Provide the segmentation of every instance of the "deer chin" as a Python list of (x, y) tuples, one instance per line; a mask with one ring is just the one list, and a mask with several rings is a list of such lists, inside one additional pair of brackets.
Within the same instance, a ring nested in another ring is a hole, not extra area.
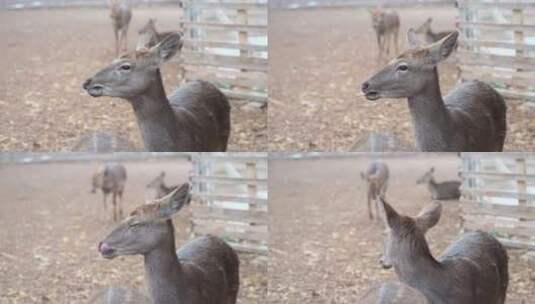
[(100, 85), (93, 85), (87, 88), (86, 89), (87, 93), (93, 97), (99, 97), (103, 96), (104, 92), (104, 86)]
[(365, 94), (365, 98), (368, 100), (373, 101), (377, 100), (381, 98), (380, 93), (376, 91), (370, 91)]

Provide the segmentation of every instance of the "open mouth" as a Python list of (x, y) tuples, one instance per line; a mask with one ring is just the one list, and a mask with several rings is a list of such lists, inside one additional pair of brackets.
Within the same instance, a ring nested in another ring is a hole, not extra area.
[(93, 97), (98, 97), (102, 96), (104, 87), (101, 85), (94, 85), (90, 87), (85, 90)]
[(380, 98), (378, 97), (380, 97), (378, 92), (374, 91), (370, 91), (365, 94), (366, 99), (371, 100), (376, 100)]

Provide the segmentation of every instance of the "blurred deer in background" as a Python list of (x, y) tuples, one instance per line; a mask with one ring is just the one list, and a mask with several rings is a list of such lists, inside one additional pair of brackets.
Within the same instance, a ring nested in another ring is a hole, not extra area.
[(128, 29), (132, 16), (132, 12), (130, 6), (123, 0), (109, 0), (110, 14), (112, 21), (114, 32), (116, 44), (116, 56), (118, 57), (122, 48), (123, 52), (127, 52), (127, 35)]
[(162, 171), (161, 173), (148, 184), (147, 184), (146, 188), (154, 193), (153, 198), (156, 199), (162, 198), (170, 193), (174, 190), (177, 189), (178, 185), (168, 186), (166, 185), (164, 180), (165, 176), (165, 172)]
[(373, 162), (369, 167), (366, 172), (361, 172), (361, 176), (367, 183), (367, 204), (369, 216), (370, 219), (374, 219), (372, 212), (371, 202), (375, 205), (376, 215), (378, 217), (378, 213), (376, 201), (378, 197), (385, 197), (387, 188), (388, 187), (389, 171), (388, 167), (386, 164), (379, 162)]
[(171, 31), (163, 32), (157, 32), (155, 25), (156, 20), (151, 17), (148, 21), (138, 32), (139, 35), (136, 49), (139, 50), (143, 48), (150, 48), (155, 46), (165, 39), (169, 35), (176, 32)]
[(431, 167), (424, 175), (417, 180), (417, 184), (427, 184), (428, 189), (431, 194), (432, 199), (438, 200), (459, 199), (461, 195), (460, 191), (461, 181), (448, 181), (437, 183), (434, 178), (434, 167)]
[(126, 170), (122, 164), (116, 163), (108, 163), (94, 174), (92, 178), (92, 193), (95, 193), (97, 189), (101, 190), (103, 194), (104, 209), (107, 209), (106, 201), (109, 194), (112, 193), (113, 215), (113, 220), (116, 221), (121, 218), (123, 213), (122, 204), (122, 197), (127, 177)]
[(423, 41), (428, 44), (430, 44), (436, 42), (453, 33), (453, 31), (449, 31), (433, 32), (431, 28), (432, 18), (428, 18), (425, 22), (414, 30), (416, 34), (421, 35), (424, 39)]
[(399, 15), (395, 11), (391, 10), (382, 10), (381, 8), (369, 9), (372, 19), (372, 25), (375, 31), (376, 35), (379, 53), (379, 59), (383, 59), (383, 55), (390, 55), (390, 50), (394, 51), (395, 48), (395, 54), (399, 53), (398, 52), (398, 37), (399, 33), (400, 23)]

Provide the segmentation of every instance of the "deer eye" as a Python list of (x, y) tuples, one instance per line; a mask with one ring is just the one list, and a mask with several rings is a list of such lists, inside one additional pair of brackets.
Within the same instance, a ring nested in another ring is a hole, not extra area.
[(408, 65), (404, 63), (402, 63), (398, 65), (396, 69), (399, 71), (407, 71), (408, 69)]
[(121, 70), (125, 70), (126, 71), (131, 69), (131, 65), (128, 63), (123, 63), (120, 67)]
[(133, 228), (141, 226), (142, 223), (140, 222), (133, 222), (129, 224), (129, 228)]

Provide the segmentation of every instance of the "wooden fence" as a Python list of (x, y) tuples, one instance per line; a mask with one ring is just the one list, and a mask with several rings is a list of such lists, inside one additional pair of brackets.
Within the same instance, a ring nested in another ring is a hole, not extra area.
[(185, 42), (182, 53), (185, 66), (185, 80), (202, 79), (215, 83), (230, 99), (243, 99), (254, 102), (260, 106), (267, 102), (268, 43), (267, 36), (267, 0), (185, 0), (184, 5), (184, 18), (183, 27), (185, 35)]
[(463, 228), (467, 230), (474, 230), (479, 229), (492, 233), (504, 244), (509, 247), (535, 249), (535, 155), (527, 153), (462, 153), (462, 176), (463, 180), (462, 191), (462, 211)]
[[(25, 9), (48, 8), (73, 7), (108, 7), (108, 0), (0, 0), (0, 9)], [(146, 4), (171, 3), (175, 3), (178, 5), (180, 1), (178, 0), (128, 0), (128, 4), (129, 3), (133, 5)]]
[(531, 0), (504, 1), (462, 0), (459, 3), (459, 29), (461, 33), (461, 38), (459, 42), (458, 55), (462, 80), (478, 79), (489, 83), (506, 97), (535, 102), (535, 3)]
[(454, 6), (455, 0), (384, 0), (380, 1), (374, 0), (270, 0), (269, 3), (270, 7), (286, 9), (318, 8), (331, 7), (375, 7), (379, 5), (386, 7), (392, 7), (420, 5), (443, 5), (445, 4)]
[(268, 236), (267, 153), (201, 153), (192, 155), (194, 172), (191, 178), (193, 183), (194, 199), (192, 204), (193, 212), (192, 218), (194, 235), (211, 234), (221, 237), (238, 250), (266, 254), (268, 249)]

